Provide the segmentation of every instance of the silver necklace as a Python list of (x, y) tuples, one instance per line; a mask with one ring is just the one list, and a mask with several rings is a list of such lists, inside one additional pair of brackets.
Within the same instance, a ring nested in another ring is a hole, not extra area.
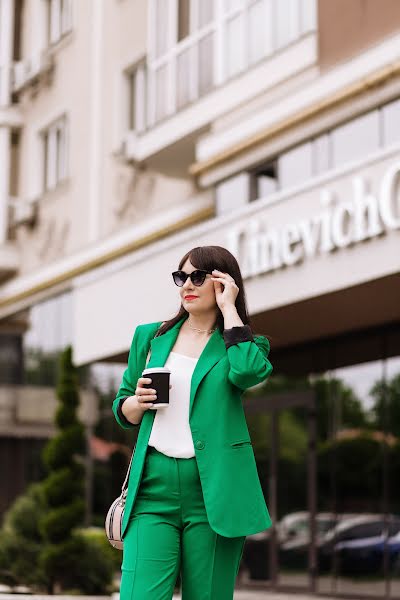
[(198, 332), (203, 332), (212, 333), (216, 328), (209, 330), (202, 330), (191, 326), (190, 321), (188, 318), (188, 323), (190, 328), (193, 330), (200, 331)]

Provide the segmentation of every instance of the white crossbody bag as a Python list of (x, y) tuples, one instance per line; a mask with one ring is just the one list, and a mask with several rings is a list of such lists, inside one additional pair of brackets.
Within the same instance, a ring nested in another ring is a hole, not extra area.
[[(136, 443), (135, 443), (125, 479), (122, 486), (121, 493), (113, 502), (110, 507), (106, 516), (105, 523), (105, 529), (107, 537), (111, 545), (119, 550), (123, 550), (123, 542), (121, 534), (122, 528), (122, 522), (124, 513), (126, 498), (128, 490), (128, 482), (130, 470), (136, 446)], [(149, 360), (150, 350), (149, 350), (146, 361), (146, 367)]]

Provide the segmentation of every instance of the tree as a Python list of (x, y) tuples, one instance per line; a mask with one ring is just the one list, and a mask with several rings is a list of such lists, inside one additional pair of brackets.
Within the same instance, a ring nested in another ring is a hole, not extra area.
[(83, 455), (86, 449), (84, 430), (76, 415), (79, 403), (78, 384), (78, 370), (73, 366), (71, 348), (69, 347), (60, 355), (56, 393), (59, 401), (55, 417), (59, 432), (43, 449), (42, 456), (48, 475), (43, 481), (33, 484), (17, 498), (6, 513), (0, 533), (0, 582), (10, 586), (21, 584), (28, 585), (33, 592), (42, 593), (47, 589), (48, 594), (61, 590), (70, 594), (82, 593), (96, 595), (107, 595), (112, 592), (112, 580), (116, 562), (119, 558), (119, 551), (110, 547), (103, 528), (81, 528), (85, 512)]
[(359, 428), (368, 429), (368, 424), (367, 415), (360, 400), (356, 396), (352, 388), (348, 386), (340, 379), (332, 377), (328, 378), (320, 377), (315, 380), (313, 385), (316, 395), (317, 419), (317, 431), (318, 441), (323, 442), (336, 436), (337, 431), (344, 428)]
[(38, 524), (46, 509), (42, 486), (40, 483), (31, 483), (25, 492), (16, 499), (4, 515), (2, 527), (0, 534), (0, 582), (9, 586), (24, 585), (38, 587), (45, 585), (45, 575), (37, 568), (33, 568), (42, 545), (43, 541)]
[(84, 473), (83, 456), (86, 450), (86, 445), (84, 428), (77, 418), (77, 411), (79, 404), (78, 381), (76, 370), (72, 362), (72, 350), (70, 346), (61, 353), (59, 377), (56, 392), (59, 402), (55, 419), (60, 432), (45, 445), (42, 455), (43, 461), (48, 471), (48, 476), (43, 482), (43, 490), (48, 509), (45, 515), (40, 519), (39, 526), (45, 542), (39, 556), (39, 563), (47, 577), (49, 593), (53, 593), (55, 584), (62, 587), (65, 582), (66, 569), (71, 553), (76, 551), (77, 542), (72, 536), (72, 531), (83, 524), (85, 511), (84, 490)]
[(370, 393), (374, 400), (374, 405), (372, 410), (375, 421), (375, 428), (387, 433), (391, 433), (397, 437), (400, 437), (400, 372), (387, 381), (383, 379), (378, 379), (373, 386)]

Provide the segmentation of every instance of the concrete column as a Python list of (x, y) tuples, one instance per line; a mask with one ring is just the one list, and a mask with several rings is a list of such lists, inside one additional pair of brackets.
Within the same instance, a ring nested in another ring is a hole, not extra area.
[(10, 152), (11, 138), (10, 140), (11, 135), (10, 128), (4, 126), (0, 127), (0, 246), (7, 240), (8, 220), (8, 206), (9, 190), (10, 168), (11, 153)]
[(0, 108), (7, 106), (10, 102), (11, 69), (13, 57), (13, 39), (14, 17), (14, 0), (0, 0)]
[[(0, 0), (0, 109), (6, 107), (10, 104), (11, 92), (11, 70), (13, 58), (13, 40), (14, 18), (14, 0)], [(8, 201), (9, 195), (10, 161), (11, 157), (10, 152), (11, 135), (10, 128), (0, 124), (0, 245), (4, 243), (7, 239), (8, 219)]]

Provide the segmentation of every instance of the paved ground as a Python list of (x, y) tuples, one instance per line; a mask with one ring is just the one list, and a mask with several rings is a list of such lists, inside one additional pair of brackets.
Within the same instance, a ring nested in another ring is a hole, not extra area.
[[(261, 591), (243, 591), (237, 590), (234, 595), (234, 600), (300, 600), (315, 600), (315, 596), (294, 594), (280, 594), (271, 592)], [(181, 595), (174, 595), (172, 600), (181, 600)], [(324, 598), (324, 600), (329, 600), (328, 598)]]

